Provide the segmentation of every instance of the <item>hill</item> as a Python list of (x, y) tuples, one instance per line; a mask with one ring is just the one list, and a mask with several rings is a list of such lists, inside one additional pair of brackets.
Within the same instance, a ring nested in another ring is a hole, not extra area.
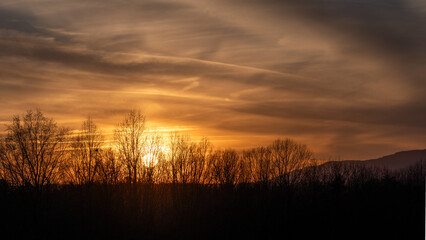
[(404, 168), (413, 165), (418, 162), (423, 160), (426, 161), (426, 149), (422, 150), (417, 150), (403, 151), (395, 153), (391, 155), (384, 156), (376, 159), (373, 159), (361, 161), (358, 162), (363, 162), (368, 165), (371, 166), (386, 167), (392, 170), (394, 170)]
[(370, 167), (386, 168), (390, 170), (400, 170), (412, 166), (421, 161), (426, 162), (426, 149), (422, 150), (415, 150), (403, 151), (381, 157), (380, 158), (365, 160), (352, 160), (330, 161), (326, 162), (319, 165), (320, 169), (326, 169), (333, 166), (351, 166), (362, 165)]

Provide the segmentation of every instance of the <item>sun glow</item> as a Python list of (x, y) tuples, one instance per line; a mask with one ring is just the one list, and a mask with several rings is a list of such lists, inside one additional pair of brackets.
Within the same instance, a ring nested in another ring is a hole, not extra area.
[(157, 141), (148, 140), (148, 142), (145, 149), (145, 154), (142, 158), (142, 162), (144, 166), (148, 168), (152, 168), (154, 167), (159, 163), (160, 159), (165, 159), (167, 155), (168, 155), (170, 150), (169, 145), (165, 144), (164, 140), (165, 139), (159, 138), (155, 140)]
[(147, 154), (142, 158), (142, 163), (143, 161), (144, 166), (149, 168), (154, 167), (158, 164), (158, 154), (149, 153)]

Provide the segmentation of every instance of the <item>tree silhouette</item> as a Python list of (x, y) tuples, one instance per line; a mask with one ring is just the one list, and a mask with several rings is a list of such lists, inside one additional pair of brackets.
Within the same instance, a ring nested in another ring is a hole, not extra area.
[(143, 154), (143, 150), (145, 143), (145, 139), (143, 135), (145, 128), (145, 116), (139, 111), (131, 110), (123, 121), (119, 123), (115, 131), (114, 137), (117, 151), (118, 151), (119, 157), (126, 169), (127, 173), (127, 178), (128, 182), (132, 183), (136, 183), (138, 178), (140, 174), (139, 172), (141, 161)]
[[(115, 145), (108, 147), (102, 144), (102, 135), (90, 117), (82, 125), (82, 130), (71, 138), (67, 129), (58, 127), (52, 119), (47, 118), (39, 111), (30, 111), (22, 117), (16, 115), (7, 127), (7, 134), (0, 142), (0, 210), (6, 220), (2, 228), (2, 236), (8, 237), (8, 232), (15, 238), (33, 238), (52, 239), (73, 238), (134, 239), (141, 236), (147, 239), (168, 239), (172, 238), (199, 239), (206, 236), (213, 238), (275, 238), (284, 232), (287, 238), (308, 239), (322, 237), (340, 239), (353, 229), (363, 229), (352, 234), (356, 237), (417, 239), (424, 232), (424, 214), (425, 160), (405, 169), (391, 170), (356, 161), (332, 161), (322, 164), (316, 164), (312, 160), (312, 153), (307, 146), (290, 139), (278, 139), (268, 146), (254, 148), (239, 152), (232, 149), (214, 150), (208, 140), (194, 141), (188, 135), (173, 133), (170, 138), (170, 144), (167, 148), (159, 134), (144, 133), (145, 119), (140, 112), (131, 111), (115, 131)], [(153, 184), (122, 184), (126, 181), (133, 183), (140, 182)], [(51, 183), (59, 183), (55, 186), (43, 191)]]
[(253, 163), (249, 165), (252, 167), (251, 171), (253, 180), (258, 182), (267, 183), (272, 177), (273, 170), (272, 167), (271, 156), (271, 152), (269, 148), (263, 147), (258, 147), (244, 153), (249, 162)]
[(207, 166), (208, 159), (210, 155), (212, 150), (212, 146), (208, 139), (204, 136), (200, 141), (200, 142), (192, 144), (191, 153), (191, 160), (192, 178), (192, 182), (195, 183), (205, 183), (208, 178), (207, 174), (208, 172)]
[(155, 134), (151, 134), (145, 138), (145, 143), (143, 146), (141, 170), (142, 174), (142, 181), (146, 182), (151, 183), (155, 181), (154, 176), (155, 172), (154, 171), (159, 161), (162, 157), (162, 139), (159, 134), (153, 133)]
[(67, 174), (71, 181), (76, 184), (90, 184), (94, 182), (97, 176), (98, 170), (102, 157), (102, 150), (103, 136), (93, 121), (90, 117), (82, 123), (82, 129), (73, 139), (71, 146), (72, 147), (71, 158), (68, 162), (68, 166), (66, 169)]
[(29, 186), (37, 191), (41, 192), (45, 186), (59, 181), (60, 172), (61, 166), (64, 162), (66, 156), (67, 140), (69, 130), (58, 126), (54, 120), (46, 117), (38, 110), (34, 111), (30, 110), (23, 116), (14, 116), (11, 122), (7, 127), (7, 135), (0, 145), (0, 158), (2, 167), (7, 180), (16, 185), (25, 186)]
[(254, 181), (253, 171), (254, 169), (254, 164), (253, 160), (255, 159), (253, 153), (254, 149), (250, 150), (247, 150), (242, 152), (240, 157), (240, 161), (238, 166), (239, 170), (238, 181), (240, 183), (245, 183), (243, 184), (249, 183)]
[(98, 170), (99, 178), (100, 182), (106, 184), (117, 184), (122, 180), (123, 176), (122, 166), (121, 162), (117, 160), (117, 155), (111, 148), (107, 148), (102, 150), (101, 154), (102, 161), (99, 162)]
[(169, 158), (171, 166), (172, 176), (172, 182), (177, 183), (177, 182), (184, 183), (188, 183), (190, 179), (191, 175), (191, 168), (190, 155), (191, 141), (189, 135), (182, 135), (176, 132), (173, 132), (170, 137), (170, 147)]
[(293, 140), (289, 139), (276, 139), (269, 147), (271, 154), (271, 158), (274, 165), (275, 176), (279, 177), (280, 184), (291, 184), (299, 181), (302, 173), (302, 171), (296, 171), (307, 167), (311, 163), (312, 153), (309, 149), (305, 144), (298, 143)]
[(235, 184), (238, 178), (239, 162), (240, 158), (236, 151), (231, 149), (225, 150), (218, 150), (214, 152), (211, 158), (211, 162), (210, 166), (211, 170), (211, 177), (214, 183), (224, 184), (228, 185)]

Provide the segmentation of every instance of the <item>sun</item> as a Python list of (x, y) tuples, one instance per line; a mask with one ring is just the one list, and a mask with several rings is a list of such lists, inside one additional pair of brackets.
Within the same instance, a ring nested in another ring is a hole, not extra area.
[(147, 137), (146, 141), (144, 145), (141, 149), (141, 152), (145, 153), (141, 160), (143, 165), (148, 168), (152, 168), (156, 166), (160, 161), (167, 160), (167, 156), (168, 156), (170, 152), (170, 148), (169, 144), (165, 141), (166, 137), (164, 134), (159, 134), (156, 132), (152, 135)]
[(149, 153), (147, 154), (142, 158), (142, 163), (143, 161), (144, 166), (149, 168), (154, 167), (158, 164), (158, 156), (155, 155), (157, 154)]

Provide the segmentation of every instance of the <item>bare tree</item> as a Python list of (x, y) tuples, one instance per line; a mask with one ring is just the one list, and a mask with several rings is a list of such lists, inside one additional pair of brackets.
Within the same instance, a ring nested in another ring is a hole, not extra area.
[(161, 183), (165, 183), (170, 182), (172, 181), (171, 174), (171, 165), (168, 159), (167, 158), (168, 151), (162, 151), (158, 154), (157, 159), (158, 163), (156, 164), (154, 174), (154, 181)]
[(203, 183), (206, 181), (206, 177), (207, 159), (211, 151), (211, 145), (206, 136), (197, 143), (193, 143), (188, 147), (189, 155), (189, 160), (190, 182), (195, 183)]
[(170, 166), (171, 178), (172, 183), (177, 183), (178, 181), (178, 153), (179, 149), (180, 136), (177, 132), (172, 132), (170, 136), (169, 149), (169, 151), (167, 155), (168, 161)]
[(179, 182), (184, 183), (188, 183), (191, 175), (190, 172), (190, 163), (189, 158), (191, 145), (191, 141), (189, 135), (181, 135), (178, 142), (177, 161), (177, 174)]
[(211, 158), (210, 171), (210, 176), (212, 177), (212, 181), (215, 183), (231, 185), (231, 184), (235, 184), (238, 178), (238, 170), (239, 170), (238, 166), (240, 158), (236, 151), (231, 149), (227, 149), (222, 151), (218, 150), (213, 154)]
[(143, 154), (143, 150), (145, 142), (143, 135), (145, 128), (145, 116), (139, 111), (131, 110), (124, 120), (117, 126), (114, 136), (116, 145), (116, 149), (118, 150), (119, 157), (126, 169), (127, 173), (127, 178), (130, 183), (136, 183), (138, 178), (140, 174), (139, 172), (141, 161)]
[(279, 177), (281, 183), (286, 184), (296, 183), (300, 179), (302, 171), (296, 171), (308, 166), (311, 163), (312, 153), (309, 149), (305, 144), (298, 143), (293, 140), (289, 139), (277, 139), (269, 146), (272, 156), (272, 160), (274, 164), (275, 173), (276, 177)]
[(110, 148), (102, 150), (102, 160), (99, 164), (98, 170), (99, 174), (100, 181), (105, 184), (117, 184), (122, 178), (122, 166), (118, 160), (116, 155), (114, 151)]
[(162, 140), (161, 136), (156, 133), (153, 133), (145, 138), (145, 142), (143, 150), (142, 165), (141, 164), (142, 180), (149, 183), (155, 182), (154, 178), (158, 178), (158, 171), (154, 171), (160, 159), (162, 154), (163, 147)]
[(71, 144), (72, 148), (71, 158), (68, 164), (67, 174), (71, 182), (78, 184), (89, 184), (94, 182), (98, 172), (98, 168), (101, 160), (101, 151), (103, 143), (103, 136), (93, 121), (90, 117), (82, 123), (82, 128), (80, 132), (74, 137)]
[(190, 163), (189, 158), (190, 154), (191, 142), (189, 135), (182, 135), (176, 132), (173, 132), (170, 137), (170, 142), (169, 159), (171, 166), (172, 178), (172, 182), (175, 183), (179, 182), (182, 183), (187, 183), (190, 178)]
[(193, 142), (188, 135), (173, 132), (170, 136), (169, 148), (166, 154), (167, 162), (169, 166), (170, 178), (173, 183), (205, 183), (207, 179), (206, 173), (207, 167), (207, 160), (211, 152), (212, 148), (211, 144), (208, 139), (204, 137), (198, 142)]
[(60, 170), (66, 156), (66, 145), (69, 130), (59, 127), (53, 119), (45, 117), (39, 110), (34, 111), (30, 110), (22, 117), (18, 116), (14, 116), (11, 122), (7, 127), (7, 137), (1, 142), (0, 149), (0, 161), (6, 178), (13, 184), (21, 186), (29, 186), (34, 188), (38, 191), (42, 191), (45, 186), (58, 181)]
[(263, 147), (258, 147), (254, 149), (253, 149), (248, 153), (252, 162), (253, 162), (252, 167), (252, 171), (254, 180), (260, 182), (264, 183), (268, 183), (269, 180), (271, 180), (273, 172), (273, 168), (271, 158), (271, 152), (269, 148)]
[(238, 182), (241, 183), (248, 183), (253, 181), (254, 160), (254, 156), (253, 151), (255, 150), (248, 150), (242, 152), (240, 161), (238, 166), (239, 168)]

